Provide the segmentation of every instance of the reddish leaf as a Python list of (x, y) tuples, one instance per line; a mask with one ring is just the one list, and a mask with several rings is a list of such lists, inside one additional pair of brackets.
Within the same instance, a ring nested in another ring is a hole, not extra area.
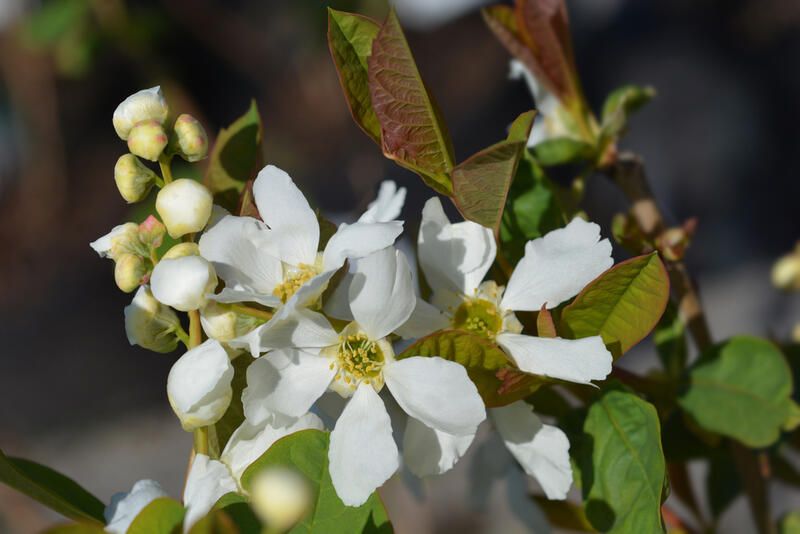
[(537, 316), (537, 335), (540, 337), (557, 337), (557, 332), (552, 315), (546, 307), (546, 304), (543, 304), (542, 307)]

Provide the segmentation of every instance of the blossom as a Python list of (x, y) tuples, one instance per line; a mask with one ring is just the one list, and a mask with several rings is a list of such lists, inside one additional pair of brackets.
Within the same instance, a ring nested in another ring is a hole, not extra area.
[(175, 257), (163, 257), (154, 268), (150, 280), (152, 293), (157, 300), (180, 311), (189, 311), (201, 308), (206, 303), (206, 295), (217, 286), (217, 278), (213, 267), (205, 258), (195, 255)]
[(135, 483), (130, 491), (118, 493), (112, 496), (109, 504), (104, 511), (104, 516), (106, 523), (105, 531), (111, 534), (126, 534), (131, 523), (142, 510), (156, 498), (168, 497), (157, 481), (145, 479)]
[(164, 123), (168, 114), (168, 107), (160, 87), (156, 86), (149, 89), (142, 90), (128, 97), (118, 105), (113, 114), (113, 124), (116, 132), (122, 140), (127, 140), (131, 129), (138, 123), (149, 120), (154, 120), (160, 124)]
[(149, 288), (145, 286), (140, 286), (131, 303), (124, 308), (125, 328), (128, 340), (131, 345), (138, 345), (153, 351), (163, 353), (172, 352), (177, 347), (178, 339), (174, 332), (181, 328), (179, 319), (173, 310), (162, 304), (154, 298)]
[(114, 174), (115, 182), (122, 197), (129, 203), (134, 203), (142, 200), (147, 196), (156, 180), (156, 176), (154, 172), (145, 166), (135, 155), (129, 153), (121, 156), (115, 165)]
[(355, 506), (362, 504), (370, 494), (396, 471), (399, 465), (399, 456), (387, 410), (378, 393), (386, 386), (403, 411), (424, 426), (446, 435), (462, 437), (471, 440), (479, 423), (485, 419), (485, 408), (476, 388), (461, 365), (441, 358), (416, 356), (397, 360), (387, 337), (406, 321), (413, 311), (415, 303), (410, 270), (404, 256), (390, 246), (359, 260), (352, 284), (348, 288), (352, 321), (338, 333), (323, 315), (309, 310), (295, 310), (285, 328), (271, 340), (276, 345), (285, 344), (293, 347), (273, 351), (250, 365), (247, 374), (247, 385), (242, 398), (247, 420), (260, 421), (273, 412), (290, 416), (305, 413), (326, 390), (334, 391), (348, 400), (331, 434), (329, 453), (330, 476), (337, 493), (345, 504)]
[(406, 188), (402, 187), (398, 189), (396, 183), (390, 180), (385, 180), (380, 185), (378, 194), (375, 200), (369, 203), (367, 210), (358, 218), (359, 222), (389, 222), (397, 219), (400, 214), (406, 198)]
[(157, 161), (162, 154), (168, 143), (168, 137), (161, 123), (155, 120), (148, 120), (136, 123), (130, 131), (127, 140), (128, 150), (134, 155), (153, 162)]
[(276, 531), (282, 532), (286, 531), (299, 521), (308, 511), (311, 506), (313, 497), (308, 481), (296, 471), (283, 467), (272, 467), (263, 470), (256, 475), (251, 484), (251, 503), (256, 514), (268, 525)]
[(203, 184), (191, 179), (179, 179), (166, 184), (159, 192), (156, 199), (156, 210), (163, 221), (171, 237), (178, 238), (186, 234), (201, 231), (206, 225), (211, 215), (213, 200), (211, 193)]
[(225, 494), (238, 491), (236, 482), (225, 464), (204, 454), (196, 454), (192, 462), (186, 481), (183, 498), (186, 511), (183, 522), (183, 532), (187, 533), (195, 523), (207, 515), (217, 501)]
[(129, 222), (114, 227), (110, 232), (90, 243), (90, 247), (102, 258), (116, 259), (121, 254), (127, 252), (133, 242), (138, 241), (138, 227), (135, 223)]
[(205, 158), (208, 150), (208, 141), (206, 133), (199, 121), (189, 114), (181, 114), (176, 120), (174, 127), (174, 131), (176, 135), (178, 152), (181, 157), (190, 162), (195, 162)]
[(402, 231), (402, 222), (360, 222), (350, 225), (342, 224), (319, 253), (320, 227), (315, 213), (287, 173), (273, 166), (267, 166), (259, 174), (253, 185), (253, 195), (263, 222), (251, 217), (224, 216), (200, 238), (200, 253), (212, 263), (227, 286), (212, 298), (220, 302), (254, 302), (277, 309), (274, 318), (240, 339), (231, 341), (231, 345), (249, 347), (254, 357), (271, 347), (263, 341), (270, 331), (279, 327), (292, 309), (317, 305), (332, 276), (342, 267), (347, 258), (358, 258), (391, 245)]

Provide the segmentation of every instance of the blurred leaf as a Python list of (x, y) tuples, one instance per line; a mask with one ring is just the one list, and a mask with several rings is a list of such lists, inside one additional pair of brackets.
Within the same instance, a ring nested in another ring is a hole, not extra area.
[(72, 523), (70, 524), (63, 524), (50, 527), (43, 531), (42, 534), (107, 534), (103, 527), (98, 524), (82, 523)]
[(537, 505), (545, 514), (550, 525), (571, 531), (582, 532), (596, 532), (586, 517), (582, 508), (575, 504), (568, 501), (560, 501), (550, 500), (543, 496), (533, 496)]
[(794, 511), (783, 516), (780, 522), (780, 534), (800, 534), (800, 512)]
[(703, 440), (693, 429), (689, 417), (682, 411), (674, 410), (662, 424), (662, 444), (665, 456), (669, 463), (686, 462), (692, 460), (708, 458), (713, 455), (714, 451), (712, 445)]
[(627, 85), (614, 90), (607, 98), (603, 106), (602, 115), (602, 129), (605, 136), (611, 138), (616, 138), (626, 129), (628, 118), (631, 114), (649, 102), (655, 95), (655, 90), (651, 87), (644, 87), (632, 85)]
[(127, 534), (168, 534), (179, 531), (179, 528), (182, 523), (185, 511), (183, 505), (179, 502), (171, 498), (163, 497), (154, 500), (142, 509), (130, 524)]
[(675, 380), (679, 378), (685, 369), (688, 352), (685, 328), (683, 322), (678, 315), (675, 306), (669, 302), (662, 317), (654, 331), (654, 341), (663, 366), (668, 376)]
[(222, 418), (214, 425), (219, 446), (219, 451), (223, 450), (233, 432), (244, 422), (244, 415), (241, 394), (244, 389), (247, 385), (246, 380), (246, 374), (248, 366), (255, 360), (247, 353), (242, 353), (231, 361), (234, 371), (234, 376), (231, 383), (233, 391), (232, 400)]
[(22, 36), (29, 45), (36, 47), (45, 47), (53, 44), (84, 23), (90, 12), (90, 0), (51, 0), (42, 4), (25, 20)]
[(536, 144), (533, 150), (536, 158), (543, 166), (553, 166), (590, 160), (594, 157), (595, 149), (593, 145), (580, 140), (569, 137), (560, 137), (545, 140)]
[(98, 499), (72, 480), (48, 467), (25, 459), (8, 457), (0, 449), (0, 481), (70, 519), (81, 521), (96, 521), (104, 525), (104, 504)]
[(246, 499), (242, 496), (236, 493), (231, 492), (224, 495), (220, 498), (214, 506), (215, 510), (219, 510), (224, 512), (236, 526), (239, 534), (258, 534), (262, 532), (262, 526)]
[(243, 489), (248, 490), (256, 474), (266, 468), (280, 466), (296, 470), (308, 479), (316, 496), (312, 507), (305, 519), (291, 530), (292, 534), (308, 533), (345, 534), (368, 532), (392, 532), (390, 524), (377, 493), (372, 494), (365, 504), (359, 507), (349, 507), (344, 505), (336, 494), (331, 481), (328, 466), (329, 433), (317, 430), (304, 430), (292, 434), (278, 440), (257, 460), (246, 469), (241, 478)]
[[(256, 103), (252, 101), (248, 111), (231, 124), (228, 128), (223, 128), (218, 134), (209, 159), (209, 163), (204, 182), (215, 195), (230, 189), (235, 189), (238, 194), (243, 190), (247, 181), (255, 176), (262, 164), (262, 153), (261, 149), (262, 133), (261, 121)], [(237, 206), (223, 206), (232, 211)]]
[[(189, 531), (188, 534), (245, 534), (245, 532), (241, 531), (231, 516), (222, 510), (216, 509), (212, 509), (206, 516), (196, 522)], [(260, 530), (247, 532), (247, 534), (258, 534), (262, 531)], [(180, 534), (180, 530), (173, 533)]]
[(690, 368), (686, 390), (679, 400), (680, 405), (691, 415), (703, 429), (735, 439), (748, 446), (756, 448), (769, 446), (777, 440), (784, 425), (795, 418), (799, 407), (791, 400), (793, 386), (790, 370), (782, 354), (776, 346), (763, 339), (747, 336), (737, 336), (704, 352)]
[(616, 265), (587, 285), (563, 311), (561, 317), (561, 328), (569, 339), (577, 339), (601, 334), (605, 344), (617, 359), (650, 333), (662, 316), (669, 297), (669, 278), (657, 252), (649, 255), (636, 257)]
[(534, 109), (519, 115), (510, 125), (507, 137), (507, 141), (514, 142), (520, 142), (527, 143), (537, 112)]
[(452, 184), (450, 176), (454, 166), (453, 148), (448, 131), (438, 108), (420, 75), (404, 34), (394, 11), (392, 9), (373, 42), (372, 55), (367, 58), (372, 106), (381, 125), (382, 150), (386, 157), (419, 174), (428, 186), (440, 193), (450, 196), (452, 192)]
[(661, 447), (661, 435), (659, 421), (655, 408), (633, 393), (610, 389), (590, 407), (583, 427), (584, 437), (580, 446), (580, 470), (586, 517), (598, 531), (620, 533), (646, 533), (663, 532), (660, 510), (665, 476), (665, 463)]
[(328, 8), (328, 44), (347, 103), (354, 120), (363, 131), (379, 145), (381, 144), (381, 127), (372, 105), (370, 94), (367, 61), (372, 52), (372, 44), (380, 28), (377, 22), (362, 16), (343, 12)]
[(719, 517), (742, 491), (739, 478), (737, 474), (736, 467), (729, 455), (716, 454), (711, 460), (709, 472), (706, 481), (709, 505), (712, 513), (712, 517)]
[(514, 177), (521, 154), (525, 147), (525, 143), (504, 141), (478, 152), (457, 166), (452, 172), (454, 202), (465, 219), (470, 220), (489, 228), (498, 233), (510, 185)]

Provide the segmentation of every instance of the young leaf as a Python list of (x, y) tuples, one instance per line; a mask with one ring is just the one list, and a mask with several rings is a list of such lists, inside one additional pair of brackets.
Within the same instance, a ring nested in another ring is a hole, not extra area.
[(436, 104), (421, 77), (395, 12), (392, 9), (373, 42), (372, 55), (367, 58), (371, 101), (381, 126), (382, 151), (386, 157), (419, 174), (428, 185), (438, 192), (449, 196), (452, 192), (452, 184), (450, 176), (454, 166), (453, 148), (447, 129)]
[(738, 336), (718, 345), (703, 353), (689, 370), (685, 393), (679, 399), (680, 406), (692, 416), (703, 429), (733, 438), (750, 447), (767, 447), (779, 438), (782, 427), (797, 416), (798, 408), (791, 398), (793, 387), (791, 372), (780, 350), (770, 342), (756, 337)]
[(579, 458), (585, 514), (595, 529), (602, 532), (631, 533), (635, 532), (648, 533), (663, 532), (660, 510), (664, 495), (665, 462), (661, 446), (661, 434), (659, 420), (654, 407), (634, 394), (617, 390), (609, 390), (590, 407), (583, 428), (585, 436), (579, 447)]
[(254, 178), (262, 163), (262, 153), (261, 149), (262, 133), (261, 118), (254, 100), (247, 111), (227, 128), (223, 128), (218, 135), (209, 159), (209, 163), (204, 182), (214, 195), (233, 188), (237, 193), (242, 191), (248, 179)]
[(372, 106), (369, 88), (367, 58), (371, 55), (373, 42), (380, 28), (377, 22), (362, 16), (343, 12), (328, 8), (328, 44), (347, 103), (354, 120), (363, 131), (378, 144), (381, 145), (381, 133), (380, 124)]
[(602, 127), (604, 135), (612, 138), (617, 137), (626, 129), (628, 117), (634, 112), (650, 101), (655, 95), (655, 90), (651, 87), (643, 87), (632, 85), (627, 85), (614, 90), (607, 98), (603, 106), (602, 115)]
[(636, 257), (616, 265), (587, 285), (563, 311), (561, 318), (561, 330), (571, 339), (600, 335), (615, 358), (619, 357), (648, 335), (661, 318), (669, 297), (669, 278), (657, 252), (649, 255)]
[(243, 489), (248, 490), (256, 474), (265, 468), (279, 466), (294, 469), (307, 478), (312, 485), (315, 496), (312, 508), (304, 519), (289, 532), (292, 534), (311, 533), (344, 534), (381, 531), (386, 528), (391, 533), (391, 528), (379, 497), (374, 493), (361, 507), (346, 507), (336, 494), (329, 475), (328, 462), (329, 433), (317, 430), (303, 430), (284, 437), (277, 441), (257, 460), (246, 469), (241, 478)]
[(534, 109), (519, 115), (512, 123), (509, 127), (509, 131), (506, 140), (510, 142), (520, 142), (527, 143), (533, 124), (535, 118), (537, 113)]
[(594, 146), (586, 142), (568, 137), (559, 137), (539, 142), (533, 149), (536, 158), (543, 166), (553, 166), (584, 161), (589, 161), (593, 158), (595, 151)]
[(104, 504), (98, 499), (69, 478), (45, 466), (28, 460), (8, 457), (0, 449), (0, 481), (57, 512), (73, 520), (87, 522), (98, 522), (104, 525)]
[(154, 500), (144, 507), (134, 519), (127, 530), (127, 534), (170, 534), (178, 529), (182, 523), (185, 511), (183, 506), (177, 501), (171, 498), (163, 497)]
[(489, 28), (512, 56), (521, 61), (527, 68), (533, 72), (536, 60), (531, 49), (525, 43), (518, 27), (517, 16), (513, 8), (505, 5), (495, 5), (484, 8), (482, 11), (483, 18)]

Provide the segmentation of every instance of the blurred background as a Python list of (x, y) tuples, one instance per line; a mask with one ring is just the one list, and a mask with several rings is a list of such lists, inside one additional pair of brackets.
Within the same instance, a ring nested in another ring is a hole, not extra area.
[[(132, 299), (114, 287), (112, 262), (99, 259), (87, 244), (119, 223), (136, 217), (118, 195), (113, 179), (114, 162), (127, 148), (114, 134), (110, 117), (120, 100), (140, 89), (162, 84), (173, 113), (188, 112), (199, 118), (211, 136), (257, 101), (265, 126), (265, 160), (287, 169), (311, 200), (334, 219), (363, 211), (381, 179), (393, 179), (410, 190), (404, 216), (414, 220), (430, 193), (415, 176), (386, 161), (350, 118), (325, 41), (326, 5), (383, 17), (384, 1), (130, 0), (0, 0), (0, 337), (0, 447), (9, 454), (28, 457), (69, 474), (104, 500), (141, 478), (156, 478), (173, 496), (180, 496), (191, 437), (181, 431), (166, 401), (165, 380), (175, 356), (154, 354), (126, 343), (121, 309)], [(800, 238), (800, 103), (800, 2), (793, 0), (568, 0), (578, 65), (589, 101), (597, 110), (608, 92), (625, 83), (652, 84), (659, 96), (634, 118), (625, 145), (644, 156), (658, 199), (674, 223), (696, 215), (700, 225), (689, 256), (716, 338), (743, 332), (784, 338), (800, 316), (800, 303), (769, 286), (770, 264)], [(421, 71), (449, 123), (459, 161), (505, 136), (508, 122), (533, 105), (524, 83), (508, 81), (508, 56), (481, 21), (479, 0), (395, 0)], [(489, 532), (489, 513), (496, 532), (544, 531), (528, 503), (505, 499), (507, 486), (525, 483), (516, 473), (480, 488), (488, 497), (479, 507), (466, 498), (473, 487), (469, 462), (440, 480), (410, 487), (399, 476), (383, 493), (398, 532)], [(0, 533), (33, 533), (58, 518), (27, 499), (0, 485)], [(607, 230), (612, 215), (626, 207), (622, 197), (599, 176), (590, 182), (586, 211)], [(744, 499), (740, 497), (724, 516), (725, 532), (750, 532)], [(641, 370), (654, 362), (647, 341), (621, 363)], [(798, 503), (778, 487), (773, 490), (776, 516)], [(435, 497), (423, 506), (419, 496), (427, 492)]]

